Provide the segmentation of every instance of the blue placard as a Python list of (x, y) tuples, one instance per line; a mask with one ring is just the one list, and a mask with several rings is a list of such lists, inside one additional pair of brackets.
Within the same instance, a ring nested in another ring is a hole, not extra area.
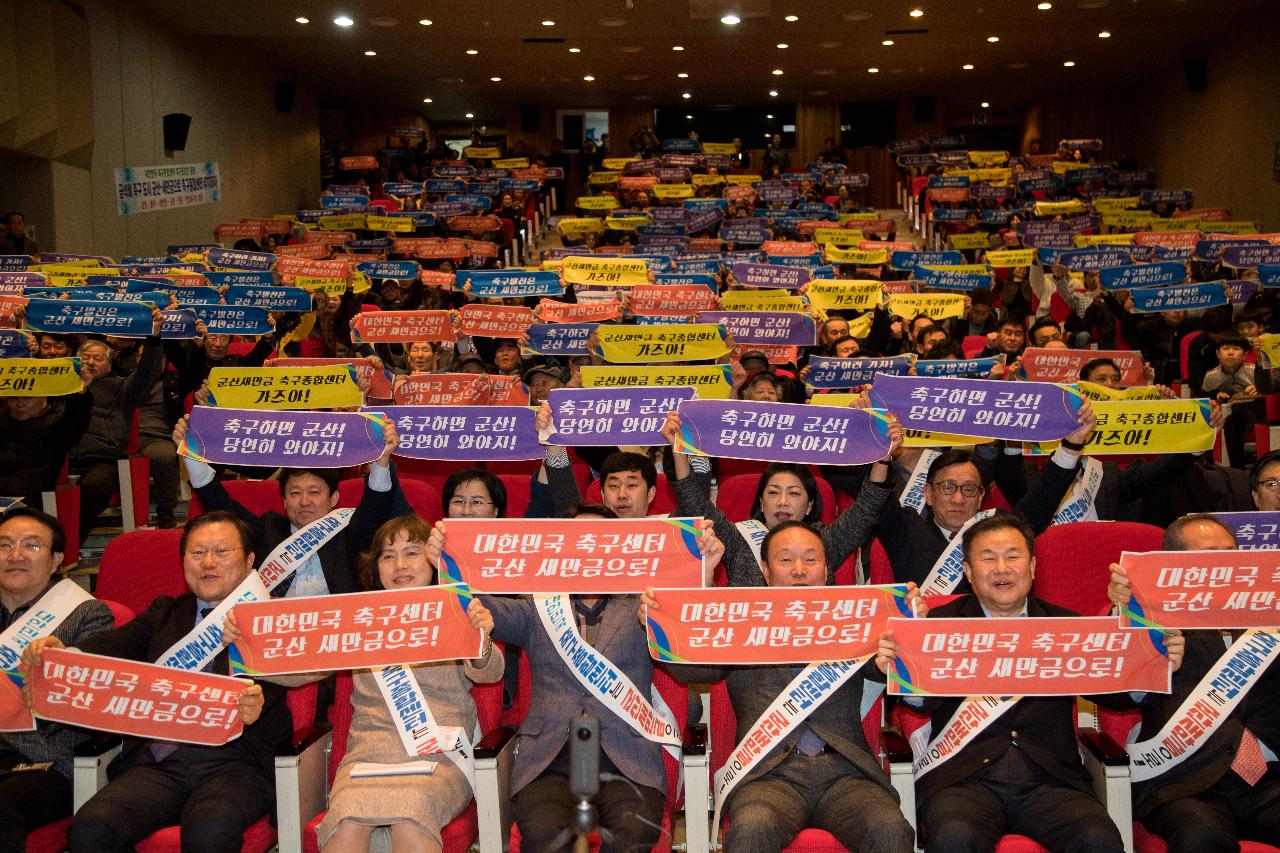
[(190, 306), (198, 318), (203, 321), (209, 334), (223, 334), (256, 336), (270, 333), (274, 328), (268, 318), (266, 309), (239, 305), (233, 306), (194, 305)]
[(370, 196), (370, 188), (365, 185), (346, 185), (334, 184), (327, 187), (327, 192), (338, 195), (351, 195)]
[(928, 188), (968, 188), (970, 185), (970, 180), (968, 176), (958, 175), (930, 175), (928, 183)]
[(1245, 247), (1256, 247), (1268, 244), (1257, 238), (1242, 237), (1213, 240), (1206, 239), (1198, 241), (1195, 246), (1194, 257), (1198, 260), (1210, 262), (1216, 262), (1221, 260), (1222, 252), (1228, 248)]
[(199, 337), (196, 324), (196, 317), (192, 310), (184, 308), (161, 310), (164, 318), (161, 331), (161, 339), (176, 340), (193, 339)]
[(758, 245), (771, 239), (772, 236), (767, 228), (763, 226), (747, 225), (742, 225), (732, 220), (722, 223), (719, 234), (720, 239), (724, 242)]
[(171, 244), (166, 247), (166, 251), (169, 255), (178, 256), (186, 254), (199, 254), (210, 249), (221, 248), (221, 244), (217, 243), (198, 243), (194, 244)]
[(599, 324), (591, 323), (534, 323), (527, 329), (528, 347), (535, 354), (547, 356), (589, 356), (587, 342)]
[(426, 192), (435, 194), (458, 193), (466, 192), (467, 184), (464, 180), (435, 178), (437, 179), (429, 179), (424, 182), (424, 188)]
[(555, 296), (565, 293), (559, 274), (552, 271), (530, 271), (519, 269), (506, 270), (461, 270), (456, 275), (456, 287), (469, 287), (470, 296), (481, 298), (512, 298), (530, 296)]
[(918, 360), (915, 363), (916, 374), (920, 376), (947, 376), (964, 377), (968, 376), (985, 377), (989, 375), (996, 364), (1004, 364), (1006, 358), (1002, 355), (992, 357), (962, 360), (954, 359)]
[(821, 264), (822, 256), (818, 253), (806, 255), (766, 255), (767, 264), (788, 267), (796, 267), (811, 270)]
[(663, 151), (670, 152), (677, 152), (696, 153), (700, 151), (700, 144), (697, 140), (689, 138), (671, 138), (663, 141)]
[(903, 271), (916, 270), (923, 266), (946, 266), (961, 265), (965, 263), (964, 255), (958, 251), (914, 252), (904, 251), (893, 251), (890, 256), (890, 265), (893, 269)]
[(278, 259), (275, 254), (264, 252), (256, 252), (230, 249), (210, 249), (207, 254), (208, 262), (214, 266), (263, 271), (269, 271)]
[(31, 334), (23, 330), (15, 329), (0, 329), (0, 358), (31, 357), (30, 345)]
[(415, 261), (373, 261), (371, 262), (362, 262), (356, 265), (356, 269), (371, 279), (413, 280), (417, 278), (421, 269)]
[(683, 221), (678, 222), (664, 222), (645, 225), (641, 225), (636, 228), (636, 234), (641, 237), (654, 236), (674, 236), (685, 235), (687, 230)]
[(416, 196), (422, 194), (424, 190), (422, 182), (384, 182), (382, 186), (383, 192), (388, 195), (403, 196)]
[(1107, 248), (1105, 249), (1083, 249), (1063, 252), (1057, 255), (1056, 261), (1069, 269), (1077, 271), (1085, 271), (1098, 270), (1108, 267), (1115, 267), (1129, 264), (1131, 259), (1128, 250), (1124, 248)]
[(256, 307), (278, 312), (307, 312), (313, 309), (313, 293), (298, 287), (273, 286), (267, 285), (230, 285), (224, 294), (227, 305)]
[(322, 207), (327, 211), (331, 211), (335, 209), (360, 208), (366, 208), (369, 204), (369, 198), (361, 195), (322, 195), (320, 199)]
[(761, 311), (707, 311), (696, 314), (696, 322), (722, 325), (728, 333), (733, 334), (736, 345), (813, 346), (816, 341), (816, 327), (813, 317), (806, 313)]
[(29, 300), (26, 309), (26, 324), (32, 330), (56, 333), (78, 333), (103, 334), (124, 337), (148, 337), (152, 330), (152, 306), (146, 303), (118, 301), (107, 302), (87, 300), (79, 301), (34, 298)]
[(431, 173), (437, 178), (446, 179), (466, 178), (475, 174), (474, 168), (468, 164), (458, 163), (447, 163), (434, 166)]
[(1140, 198), (1142, 206), (1148, 206), (1158, 204), (1189, 205), (1193, 203), (1193, 192), (1189, 190), (1166, 190), (1155, 189), (1142, 191)]
[(990, 289), (992, 285), (992, 278), (990, 274), (982, 273), (975, 274), (954, 272), (943, 269), (927, 269), (919, 266), (914, 272), (915, 279), (919, 286), (953, 291), (970, 291), (978, 289)]
[(240, 285), (245, 286), (269, 286), (274, 284), (274, 275), (268, 271), (252, 272), (226, 271), (224, 272), (210, 272), (203, 274), (212, 286), (219, 287)]
[(848, 389), (873, 382), (878, 374), (907, 375), (914, 360), (914, 355), (908, 354), (886, 358), (838, 358), (823, 356), (814, 356), (809, 359), (810, 370), (806, 383), (815, 389)]
[(664, 285), (691, 286), (702, 286), (713, 292), (717, 292), (717, 278), (714, 274), (696, 273), (686, 273), (676, 272), (674, 273), (655, 273), (653, 277), (654, 283)]
[(1079, 184), (1096, 181), (1106, 181), (1110, 174), (1112, 168), (1105, 166), (1092, 166), (1066, 170), (1063, 181), (1068, 184)]
[(470, 193), (464, 194), (448, 194), (445, 198), (445, 203), (463, 204), (468, 205), (471, 209), (488, 211), (491, 207), (491, 200), (485, 195)]
[(532, 178), (504, 178), (500, 180), (498, 185), (501, 191), (506, 192), (537, 192), (540, 188), (540, 181)]
[(692, 198), (683, 200), (683, 208), (690, 211), (701, 212), (713, 209), (718, 209), (722, 212), (727, 212), (729, 207), (729, 203), (727, 199), (721, 198)]
[(1162, 286), (1181, 283), (1187, 279), (1187, 272), (1185, 264), (1176, 261), (1136, 264), (1098, 269), (1102, 288), (1106, 290), (1127, 290), (1138, 288)]
[(0, 272), (20, 272), (25, 270), (31, 265), (32, 260), (29, 256), (21, 255), (0, 255)]
[(1275, 288), (1280, 287), (1280, 265), (1263, 265), (1258, 267), (1258, 280), (1262, 287), (1267, 288)]
[(1204, 309), (1229, 304), (1224, 281), (1153, 288), (1134, 289), (1130, 291), (1134, 311), (1140, 313), (1150, 313), (1174, 310)]
[(720, 271), (720, 261), (711, 259), (685, 258), (678, 257), (673, 259), (674, 271), (683, 274), (694, 274), (717, 275)]

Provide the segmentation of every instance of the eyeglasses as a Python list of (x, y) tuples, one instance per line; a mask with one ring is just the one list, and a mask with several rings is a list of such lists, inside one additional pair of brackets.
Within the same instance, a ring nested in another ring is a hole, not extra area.
[(930, 484), (942, 494), (945, 496), (953, 496), (958, 490), (965, 498), (972, 498), (982, 495), (985, 491), (984, 487), (971, 483), (960, 484), (953, 481), (948, 480)]
[(225, 562), (235, 551), (242, 551), (243, 547), (219, 547), (212, 549), (193, 549), (186, 551), (187, 555), (197, 562), (203, 562), (206, 557), (213, 555), (218, 562)]
[(1271, 478), (1257, 481), (1257, 486), (1268, 491), (1274, 491), (1280, 488), (1280, 479)]
[(6, 539), (0, 541), (0, 556), (7, 556), (12, 553), (15, 549), (20, 549), (24, 552), (31, 555), (37, 555), (46, 549), (51, 549), (50, 545), (36, 538), (25, 538), (17, 541)]
[(475, 510), (479, 510), (493, 505), (493, 501), (482, 498), (474, 498), (468, 499), (460, 497), (455, 497), (450, 500), (449, 507), (455, 509), (460, 509), (469, 508)]

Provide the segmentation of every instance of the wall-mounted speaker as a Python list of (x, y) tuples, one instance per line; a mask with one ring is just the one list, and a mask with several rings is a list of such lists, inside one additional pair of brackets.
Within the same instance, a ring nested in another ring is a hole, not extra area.
[(291, 112), (296, 92), (296, 83), (289, 81), (278, 81), (275, 85), (275, 108), (278, 113), (286, 113)]
[(166, 151), (178, 151), (185, 150), (188, 135), (192, 119), (190, 115), (179, 113), (171, 113), (163, 116), (162, 121), (163, 143)]

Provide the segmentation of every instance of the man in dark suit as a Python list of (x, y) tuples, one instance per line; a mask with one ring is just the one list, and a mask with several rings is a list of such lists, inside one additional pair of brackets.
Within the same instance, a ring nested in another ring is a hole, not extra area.
[[(1022, 698), (938, 766), (915, 779), (920, 820), (927, 853), (965, 853), (976, 850), (992, 850), (1004, 834), (1026, 835), (1056, 853), (1122, 853), (1124, 842), (1102, 804), (1093, 796), (1090, 779), (1079, 757), (1075, 727), (1075, 697)], [(1067, 616), (1078, 615), (1030, 596), (1035, 567), (1033, 533), (1024, 520), (1003, 512), (975, 524), (963, 535), (964, 571), (974, 593), (932, 610), (929, 617), (993, 618)], [(962, 698), (905, 701), (932, 714), (932, 737), (939, 737), (965, 703)], [(884, 672), (897, 652), (890, 633), (875, 662)]]
[[(729, 793), (726, 805), (729, 827), (725, 836), (725, 849), (734, 853), (769, 853), (785, 849), (806, 826), (829, 830), (844, 847), (864, 853), (909, 853), (914, 850), (914, 832), (900, 810), (897, 796), (866, 741), (861, 720), (884, 686), (865, 679), (866, 666), (819, 704), (803, 723), (793, 728)], [(668, 672), (681, 681), (708, 682), (725, 680), (736, 717), (738, 743), (744, 741), (759, 718), (803, 669), (786, 665), (722, 668), (667, 664)], [(804, 522), (792, 521), (775, 526), (761, 543), (764, 577), (769, 586), (823, 586), (827, 581), (826, 553), (821, 536)], [(643, 602), (656, 607), (650, 595)]]
[[(242, 848), (244, 830), (270, 810), (274, 800), (273, 772), (274, 748), (291, 737), (292, 723), (282, 687), (253, 684), (243, 692), (238, 712), (245, 725), (242, 735), (224, 746), (212, 747), (130, 738), (108, 769), (110, 781), (75, 814), (68, 838), (72, 852), (132, 851), (136, 844), (158, 829), (180, 823), (182, 850), (200, 853), (232, 853)], [(80, 651), (144, 662), (154, 662), (187, 634), (254, 570), (252, 534), (245, 523), (228, 512), (210, 512), (188, 521), (180, 545), (188, 592), (176, 598), (161, 595), (148, 610), (124, 626), (79, 642)], [(32, 642), (23, 658), (28, 667), (38, 666), (41, 650), (63, 646), (55, 636)], [(208, 671), (222, 675), (229, 674), (226, 649), (215, 657)]]
[[(84, 731), (45, 721), (38, 721), (35, 731), (0, 732), (0, 851), (23, 851), (27, 832), (72, 814), (72, 769), (74, 748), (89, 737)], [(47, 596), (59, 582), (54, 576), (62, 562), (66, 536), (59, 520), (36, 509), (20, 506), (10, 509), (0, 521), (0, 635), (13, 629), (15, 633), (38, 615)], [(52, 635), (69, 645), (112, 628), (112, 616), (106, 605), (84, 595), (85, 599), (53, 628)], [(18, 642), (9, 643), (6, 637), (6, 645), (12, 652), (21, 647)]]
[[(1134, 783), (1134, 814), (1148, 829), (1165, 840), (1171, 853), (1236, 853), (1243, 838), (1274, 844), (1280, 839), (1280, 705), (1280, 667), (1271, 666), (1251, 685), (1245, 697), (1202, 743), (1177, 764), (1147, 780)], [(1179, 711), (1200, 682), (1215, 670), (1234, 640), (1233, 633), (1210, 630), (1185, 631), (1185, 652), (1173, 677), (1171, 694), (1132, 694), (1143, 712), (1136, 743), (1155, 738)], [(1186, 515), (1171, 524), (1165, 534), (1163, 549), (1176, 551), (1233, 550), (1238, 546), (1233, 532), (1211, 515)], [(1109, 596), (1114, 603), (1126, 604), (1132, 589), (1123, 568), (1113, 563)]]
[[(357, 592), (362, 590), (357, 575), (360, 553), (371, 546), (374, 533), (385, 521), (414, 512), (399, 486), (390, 458), (399, 442), (394, 423), (384, 425), (384, 449), (381, 457), (372, 464), (359, 505), (346, 528), (338, 532), (271, 592), (274, 597), (294, 597)], [(255, 554), (264, 561), (285, 539), (338, 507), (340, 468), (288, 468), (280, 476), (280, 487), (285, 510), (284, 516), (272, 510), (257, 516), (232, 498), (207, 464), (184, 455), (192, 489), (206, 511), (219, 510), (230, 512), (249, 524)], [(176, 445), (184, 445), (189, 415), (177, 423), (173, 436)]]

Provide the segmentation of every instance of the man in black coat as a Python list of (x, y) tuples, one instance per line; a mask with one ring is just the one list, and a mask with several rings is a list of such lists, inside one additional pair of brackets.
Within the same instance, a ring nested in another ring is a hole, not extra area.
[[(1169, 853), (1236, 853), (1244, 838), (1274, 844), (1280, 839), (1280, 708), (1280, 667), (1272, 666), (1259, 676), (1225, 720), (1216, 722), (1213, 732), (1176, 763), (1151, 778), (1134, 782), (1134, 815), (1151, 831), (1167, 841)], [(1232, 632), (1193, 630), (1185, 632), (1185, 653), (1173, 677), (1171, 694), (1133, 694), (1143, 714), (1136, 739), (1138, 743), (1155, 738), (1176, 715), (1202, 680), (1219, 670), (1220, 662), (1235, 639)], [(1238, 546), (1233, 532), (1212, 516), (1199, 514), (1180, 517), (1166, 531), (1163, 549), (1174, 551), (1233, 550)], [(1131, 586), (1123, 568), (1113, 563), (1109, 596), (1113, 602), (1123, 605), (1130, 600)]]
[[(292, 720), (282, 687), (253, 684), (240, 696), (238, 712), (245, 725), (242, 735), (223, 746), (211, 747), (130, 737), (108, 769), (109, 782), (75, 814), (69, 834), (69, 847), (72, 852), (134, 851), (136, 844), (157, 830), (179, 823), (182, 850), (197, 853), (232, 853), (242, 848), (244, 831), (272, 808), (274, 799), (273, 768), (275, 747), (291, 737)], [(255, 555), (249, 527), (230, 513), (209, 512), (188, 522), (180, 544), (188, 592), (176, 598), (161, 596), (141, 615), (120, 628), (78, 641), (81, 652), (152, 663), (190, 632), (253, 571)], [(42, 649), (63, 647), (59, 638), (49, 637), (34, 641), (23, 656), (27, 667), (38, 666)], [(230, 674), (225, 648), (213, 660), (208, 671), (222, 675)]]

